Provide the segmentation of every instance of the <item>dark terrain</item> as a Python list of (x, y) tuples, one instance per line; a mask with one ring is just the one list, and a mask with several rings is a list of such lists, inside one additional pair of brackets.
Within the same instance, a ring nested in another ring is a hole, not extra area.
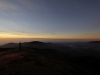
[[(65, 46), (57, 44), (37, 42), (30, 42), (28, 43), (24, 43), (22, 44), (23, 46), (22, 50), (19, 50), (18, 47), (18, 43), (16, 47), (14, 43), (14, 48), (7, 48), (8, 44), (10, 47), (12, 43), (6, 44), (2, 46), (1, 45), (0, 52), (0, 75), (100, 75), (99, 69), (100, 67), (100, 60), (99, 55), (100, 57), (100, 51), (95, 50), (91, 47), (90, 49), (90, 46), (85, 47), (85, 50), (82, 45), (78, 44), (77, 46), (79, 47), (70, 47), (67, 43), (67, 46)], [(98, 44), (97, 46), (99, 47)], [(81, 46), (78, 46), (79, 45)], [(82, 51), (79, 51), (80, 50)]]

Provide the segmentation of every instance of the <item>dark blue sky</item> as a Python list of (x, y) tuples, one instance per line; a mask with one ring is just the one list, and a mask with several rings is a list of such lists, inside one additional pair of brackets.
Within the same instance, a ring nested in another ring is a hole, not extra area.
[(0, 0), (0, 37), (3, 38), (52, 38), (69, 39), (100, 39), (100, 0)]

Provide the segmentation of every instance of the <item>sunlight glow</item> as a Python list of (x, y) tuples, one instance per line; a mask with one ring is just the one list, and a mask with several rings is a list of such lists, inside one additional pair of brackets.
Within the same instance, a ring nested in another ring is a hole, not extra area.
[(21, 34), (7, 33), (0, 33), (0, 38), (44, 38), (57, 39), (100, 39), (100, 35), (95, 35), (97, 34), (91, 35), (87, 34), (89, 35), (69, 35), (71, 34), (65, 35), (45, 35), (47, 34), (43, 35), (45, 34), (38, 35), (34, 34), (36, 35), (32, 34)]

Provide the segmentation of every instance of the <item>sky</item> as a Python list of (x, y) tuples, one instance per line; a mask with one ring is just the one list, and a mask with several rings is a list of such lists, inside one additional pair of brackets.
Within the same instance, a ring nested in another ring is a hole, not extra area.
[(0, 0), (0, 38), (40, 38), (61, 39), (97, 39), (95, 40), (100, 39), (100, 0)]

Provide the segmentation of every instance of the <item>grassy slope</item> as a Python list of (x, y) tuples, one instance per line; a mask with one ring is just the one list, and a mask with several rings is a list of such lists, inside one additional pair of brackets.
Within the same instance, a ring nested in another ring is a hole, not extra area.
[(48, 53), (44, 51), (37, 50), (25, 48), (26, 49), (21, 50), (21, 51), (17, 49), (7, 50), (1, 50), (0, 53), (0, 75), (92, 75), (91, 73), (82, 67), (80, 67), (68, 61), (66, 61), (66, 62), (59, 59), (55, 57), (49, 53)]

